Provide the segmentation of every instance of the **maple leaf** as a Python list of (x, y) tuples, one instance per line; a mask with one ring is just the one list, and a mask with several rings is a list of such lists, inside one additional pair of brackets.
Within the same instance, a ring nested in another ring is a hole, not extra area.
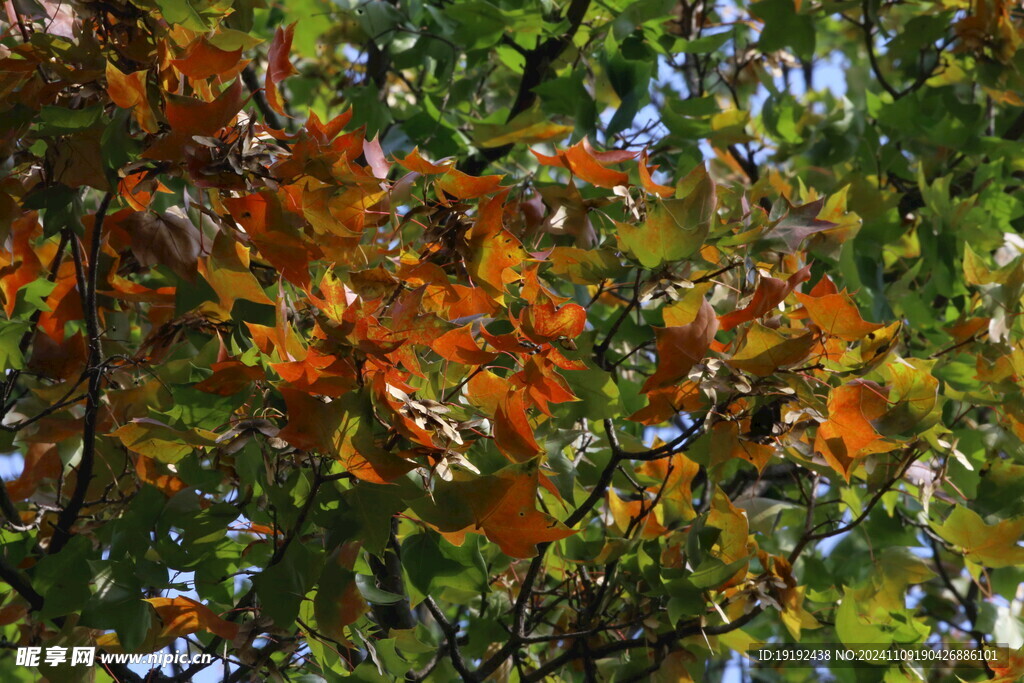
[(226, 87), (220, 94), (210, 101), (168, 94), (165, 105), (164, 114), (171, 128), (170, 132), (143, 152), (143, 157), (156, 160), (178, 160), (184, 153), (186, 146), (195, 145), (193, 136), (211, 136), (233, 120), (242, 106), (242, 84), (240, 79), (235, 79), (230, 86)]
[(272, 109), (282, 115), (287, 115), (279, 91), (278, 85), (289, 76), (299, 73), (288, 58), (294, 36), (295, 22), (285, 27), (278, 27), (275, 31), (274, 38), (268, 51), (268, 62), (265, 85), (267, 100)]
[(992, 524), (986, 523), (976, 512), (962, 505), (956, 505), (951, 514), (940, 524), (932, 523), (932, 528), (944, 539), (961, 549), (967, 559), (980, 565), (995, 568), (1018, 566), (1024, 562), (1024, 547), (1018, 545), (1024, 533), (1024, 518), (1005, 519)]
[(596, 152), (585, 136), (580, 142), (560, 152), (555, 156), (545, 156), (531, 149), (531, 151), (540, 163), (568, 169), (577, 177), (598, 187), (611, 188), (628, 184), (628, 177), (626, 173), (605, 168), (605, 164), (619, 162), (635, 158), (636, 154), (631, 152), (617, 151), (601, 153)]
[(215, 238), (209, 256), (198, 264), (199, 273), (204, 277), (218, 295), (222, 307), (229, 313), (237, 298), (268, 305), (274, 305), (250, 270), (250, 260), (249, 249), (242, 245), (229, 234), (222, 231)]
[(301, 391), (283, 388), (280, 391), (288, 407), (288, 421), (277, 437), (300, 449), (319, 451), (341, 461), (347, 471), (362, 480), (380, 484), (390, 482), (412, 469), (414, 465), (384, 450), (376, 444), (372, 429), (372, 411), (367, 398), (357, 391), (329, 403)]
[(472, 322), (462, 327), (446, 332), (432, 341), (431, 346), (439, 355), (451, 361), (467, 365), (481, 365), (492, 362), (497, 357), (497, 353), (482, 350), (477, 343), (472, 333)]
[(510, 391), (496, 407), (494, 415), (494, 436), (496, 447), (507, 457), (514, 462), (524, 462), (530, 460), (543, 451), (534, 438), (533, 431), (529, 423), (525, 407), (525, 398), (521, 392)]
[(182, 210), (175, 208), (164, 213), (136, 212), (125, 219), (124, 224), (130, 235), (132, 251), (139, 263), (144, 266), (165, 265), (188, 282), (194, 282), (198, 267), (198, 259), (201, 252), (202, 235)]
[(190, 78), (197, 79), (206, 79), (230, 70), (237, 65), (242, 53), (242, 49), (238, 48), (234, 50), (223, 50), (210, 43), (205, 37), (199, 37), (188, 46), (182, 58), (169, 60), (179, 71)]
[(867, 380), (855, 380), (830, 392), (828, 403), (828, 420), (819, 426), (815, 442), (815, 448), (835, 470), (848, 481), (856, 460), (872, 453), (886, 452), (893, 449), (894, 445), (879, 434), (874, 425), (888, 410), (887, 390), (875, 383)]
[(536, 502), (538, 483), (538, 471), (534, 462), (508, 468), (497, 475), (510, 482), (508, 488), (495, 506), (478, 523), (488, 538), (497, 544), (505, 554), (511, 557), (531, 557), (537, 554), (536, 545), (540, 543), (556, 541), (576, 533), (549, 515), (536, 509)]
[(472, 256), (467, 265), (469, 271), (480, 286), (486, 288), (493, 296), (503, 292), (506, 284), (519, 276), (509, 271), (524, 261), (528, 256), (519, 239), (502, 227), (502, 217), (504, 194), (490, 198), (480, 206), (478, 219), (468, 235)]
[(761, 377), (767, 376), (779, 369), (793, 365), (807, 358), (809, 352), (814, 344), (814, 335), (806, 330), (800, 335), (786, 335), (777, 330), (756, 323), (744, 334), (742, 345), (727, 361), (731, 366)]
[(750, 302), (742, 309), (719, 317), (720, 326), (723, 331), (728, 331), (742, 323), (762, 317), (783, 301), (800, 283), (810, 279), (810, 263), (784, 281), (777, 278), (762, 277)]
[(703, 358), (709, 348), (718, 328), (718, 321), (713, 309), (706, 300), (702, 300), (696, 318), (691, 323), (678, 327), (655, 328), (656, 341), (659, 363), (656, 372), (645, 381), (641, 391), (647, 392), (674, 384), (686, 378), (691, 368)]
[(790, 253), (795, 252), (802, 242), (810, 236), (836, 226), (835, 223), (817, 218), (825, 206), (825, 197), (801, 206), (794, 207), (785, 199), (785, 214), (770, 227), (767, 235), (770, 240), (780, 241)]
[(811, 294), (796, 293), (797, 300), (805, 307), (812, 321), (827, 334), (849, 341), (855, 341), (885, 326), (881, 324), (865, 322), (850, 295), (845, 291), (815, 296), (813, 289)]
[(684, 198), (663, 200), (659, 198), (649, 205), (648, 214), (642, 226), (635, 226), (625, 223), (617, 223), (617, 238), (624, 249), (632, 253), (644, 267), (653, 268), (689, 257), (700, 249), (708, 235), (714, 219), (714, 210), (717, 202), (715, 185), (703, 166), (698, 166), (683, 183), (692, 185), (690, 192)]

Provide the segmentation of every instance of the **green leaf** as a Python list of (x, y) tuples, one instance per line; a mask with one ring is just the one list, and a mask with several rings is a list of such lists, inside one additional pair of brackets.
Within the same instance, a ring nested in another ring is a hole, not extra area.
[(275, 624), (284, 627), (294, 624), (301, 602), (306, 594), (312, 587), (322, 561), (322, 554), (316, 553), (300, 542), (293, 542), (289, 546), (281, 561), (260, 573), (253, 580), (263, 615), (273, 620)]
[(814, 23), (811, 16), (797, 13), (793, 0), (765, 0), (752, 4), (751, 12), (765, 21), (757, 46), (764, 52), (774, 52), (789, 47), (800, 59), (811, 59), (814, 53), (816, 40)]
[(708, 235), (713, 221), (716, 202), (715, 184), (702, 165), (698, 166), (683, 183), (691, 189), (683, 199), (657, 199), (650, 205), (647, 218), (641, 226), (634, 226), (624, 223), (617, 223), (617, 237), (621, 245), (646, 268), (655, 268), (664, 264), (681, 260), (696, 253)]

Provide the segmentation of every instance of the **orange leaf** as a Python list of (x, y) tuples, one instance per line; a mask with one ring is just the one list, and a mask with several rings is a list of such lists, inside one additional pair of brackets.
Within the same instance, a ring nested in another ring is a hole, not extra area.
[(412, 469), (414, 464), (380, 448), (374, 441), (371, 429), (373, 421), (372, 407), (361, 392), (351, 392), (327, 404), (304, 392), (282, 387), (280, 391), (287, 405), (288, 421), (277, 437), (302, 450), (316, 450), (336, 458), (357, 478), (374, 483), (389, 483)]
[(31, 242), (37, 235), (40, 227), (35, 213), (27, 213), (13, 222), (10, 228), (10, 237), (12, 249), (0, 252), (0, 291), (4, 298), (4, 309), (8, 317), (12, 316), (16, 303), (16, 298), (18, 290), (36, 279), (41, 270), (42, 265), (33, 248)]
[(190, 78), (201, 80), (228, 71), (238, 63), (242, 52), (241, 48), (231, 51), (221, 50), (213, 45), (204, 37), (200, 37), (189, 46), (183, 58), (170, 60), (172, 64), (182, 73)]
[(694, 382), (687, 381), (680, 384), (653, 390), (647, 393), (648, 405), (631, 415), (627, 419), (650, 426), (661, 424), (667, 421), (682, 411), (692, 411), (701, 408), (705, 402), (702, 393)]
[(812, 321), (827, 334), (838, 337), (846, 341), (855, 341), (885, 326), (864, 321), (856, 305), (845, 290), (838, 293), (817, 297), (796, 293), (796, 297), (805, 308)]
[(577, 177), (593, 185), (609, 189), (622, 185), (628, 185), (628, 174), (606, 168), (602, 164), (615, 163), (636, 157), (635, 153), (617, 151), (602, 153), (596, 153), (585, 137), (582, 141), (560, 152), (554, 157), (546, 156), (530, 150), (542, 164), (567, 168)]
[(552, 363), (536, 353), (527, 360), (523, 370), (512, 377), (514, 383), (525, 388), (530, 401), (549, 417), (554, 417), (548, 405), (552, 403), (558, 404), (578, 400), (569, 388), (567, 383), (555, 370)]
[(505, 284), (519, 276), (512, 274), (506, 274), (508, 270), (522, 263), (528, 256), (519, 239), (502, 226), (503, 203), (505, 192), (490, 199), (479, 208), (480, 214), (469, 235), (469, 241), (473, 256), (467, 266), (476, 283), (488, 288), (489, 292), (496, 295), (504, 291)]
[(125, 109), (130, 109), (142, 102), (146, 102), (145, 83), (145, 71), (138, 71), (128, 74), (121, 71), (111, 62), (107, 62), (106, 66), (107, 92), (113, 102), (119, 107)]
[(22, 471), (16, 479), (6, 482), (7, 492), (11, 500), (16, 502), (26, 500), (33, 495), (43, 479), (56, 479), (61, 475), (62, 465), (56, 445), (47, 443), (33, 443), (28, 446), (25, 456)]
[(713, 309), (707, 300), (702, 300), (700, 308), (693, 323), (678, 327), (655, 328), (656, 344), (658, 355), (658, 366), (656, 372), (647, 379), (642, 388), (644, 393), (672, 385), (686, 378), (691, 368), (704, 357), (718, 329), (718, 322)]
[(351, 108), (349, 108), (326, 123), (321, 122), (316, 113), (310, 110), (308, 118), (305, 125), (306, 130), (322, 145), (326, 145), (334, 139), (352, 119), (353, 113)]
[(469, 401), (488, 415), (494, 414), (511, 390), (511, 385), (509, 381), (487, 370), (482, 370), (470, 377), (466, 387), (466, 395)]
[(426, 175), (431, 174), (442, 174), (447, 172), (451, 166), (443, 164), (436, 164), (428, 161), (421, 156), (417, 146), (409, 154), (402, 158), (396, 157), (396, 161), (407, 169), (416, 172)]
[(272, 109), (281, 115), (287, 115), (285, 111), (276, 85), (289, 76), (299, 73), (290, 61), (288, 56), (292, 45), (295, 23), (294, 21), (290, 26), (277, 28), (269, 49), (265, 85), (267, 100)]
[(662, 185), (655, 182), (652, 177), (652, 171), (656, 170), (658, 166), (648, 168), (647, 164), (648, 158), (646, 149), (640, 155), (638, 167), (642, 186), (649, 193), (658, 195), (664, 198), (672, 197), (675, 193), (675, 188), (671, 186)]
[[(626, 501), (620, 498), (613, 489), (609, 488), (607, 494), (609, 507), (615, 527), (623, 534), (638, 523), (643, 525), (640, 534), (640, 538), (645, 539), (657, 538), (667, 533), (667, 529), (658, 522), (650, 501), (645, 499)], [(641, 516), (645, 516), (642, 522), (633, 522)]]
[(176, 476), (164, 473), (160, 470), (156, 460), (142, 455), (136, 455), (135, 470), (140, 481), (154, 486), (169, 498), (188, 487), (186, 483)]
[(504, 176), (498, 175), (491, 175), (479, 177), (470, 176), (453, 167), (446, 169), (445, 174), (435, 181), (437, 188), (458, 199), (470, 199), (480, 197), (498, 191), (500, 183)]
[(581, 306), (572, 302), (557, 309), (551, 301), (540, 304), (536, 304), (525, 307), (518, 321), (523, 334), (538, 345), (560, 338), (567, 338), (572, 339), (580, 335), (584, 330), (587, 318), (586, 310)]
[(200, 631), (212, 633), (229, 642), (234, 640), (238, 635), (239, 625), (222, 619), (206, 606), (187, 597), (180, 596), (172, 598), (159, 597), (146, 599), (154, 608), (162, 624), (159, 638), (177, 638)]
[(205, 259), (199, 261), (199, 271), (218, 295), (220, 304), (226, 311), (230, 312), (236, 300), (241, 299), (261, 304), (274, 305), (250, 270), (249, 249), (241, 244), (225, 231), (220, 231), (215, 238), (210, 255)]
[(467, 365), (480, 365), (492, 362), (497, 357), (497, 353), (481, 350), (471, 333), (472, 323), (463, 326), (445, 333), (432, 342), (431, 347), (444, 358), (451, 361)]
[(828, 403), (828, 420), (819, 426), (816, 437), (814, 447), (836, 471), (849, 481), (855, 460), (872, 453), (886, 452), (894, 446), (879, 435), (871, 422), (882, 417), (889, 409), (886, 389), (871, 381), (859, 379), (831, 390)]
[(712, 466), (724, 463), (734, 459), (744, 460), (752, 464), (761, 472), (775, 453), (775, 446), (766, 444), (761, 444), (739, 438), (739, 424), (734, 421), (717, 422), (712, 428), (710, 443), (710, 461)]
[(525, 400), (522, 392), (510, 391), (495, 412), (494, 421), (494, 440), (499, 451), (514, 462), (522, 462), (532, 459), (543, 451), (535, 440), (532, 429), (529, 424), (525, 408)]
[(524, 558), (535, 556), (537, 543), (556, 541), (576, 533), (552, 517), (535, 509), (538, 483), (538, 470), (532, 466), (527, 473), (499, 474), (502, 479), (511, 480), (511, 485), (500, 501), (480, 523), (487, 538), (498, 544), (502, 551), (510, 557)]
[(745, 308), (719, 317), (719, 321), (722, 331), (728, 331), (740, 324), (761, 317), (773, 309), (787, 297), (800, 283), (810, 279), (810, 263), (784, 281), (780, 279), (763, 276), (751, 300)]

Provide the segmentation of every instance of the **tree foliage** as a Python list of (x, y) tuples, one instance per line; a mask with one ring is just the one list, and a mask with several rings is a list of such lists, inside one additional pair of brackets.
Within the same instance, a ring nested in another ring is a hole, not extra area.
[[(215, 662), (152, 672), (146, 680), (296, 680), (713, 680), (760, 642), (913, 644), (937, 640), (971, 649), (1023, 642), (1018, 586), (1024, 578), (1024, 432), (1020, 152), (1024, 31), (1018, 10), (1003, 0), (877, 3), (532, 0), (217, 2), (201, 0), (9, 1), (0, 48), (0, 139), (6, 160), (0, 187), (0, 341), (3, 462), (0, 623), (4, 680), (143, 680), (137, 668), (16, 667), (10, 647), (96, 645), (103, 653), (178, 650), (215, 654)], [(1024, 657), (1015, 654), (995, 665), (927, 668), (926, 680), (1020, 680)], [(843, 681), (905, 681), (910, 669), (899, 665), (833, 671)], [(758, 680), (806, 680), (808, 670), (758, 668)]]

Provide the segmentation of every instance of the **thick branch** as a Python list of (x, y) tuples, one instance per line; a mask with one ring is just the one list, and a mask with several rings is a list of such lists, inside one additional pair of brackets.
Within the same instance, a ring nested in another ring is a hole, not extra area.
[(12, 566), (4, 559), (0, 557), (0, 578), (9, 585), (28, 602), (31, 610), (36, 611), (42, 609), (44, 603), (44, 599), (31, 585), (27, 578), (19, 572), (16, 568)]
[[(571, 43), (589, 8), (590, 0), (572, 0), (565, 17), (569, 24), (567, 31), (560, 37), (550, 38), (525, 54), (525, 63), (517, 94), (506, 121), (510, 121), (518, 115), (530, 109), (536, 101), (538, 95), (533, 90), (547, 78), (552, 64)], [(476, 175), (483, 171), (487, 166), (508, 154), (514, 146), (511, 144), (482, 150), (477, 155), (470, 157), (462, 167), (463, 171), (472, 175)]]
[(243, 83), (250, 92), (257, 107), (263, 115), (265, 123), (276, 130), (284, 130), (286, 125), (283, 119), (271, 108), (267, 99), (263, 88), (259, 82), (258, 76), (252, 64), (251, 63), (243, 69), (242, 74)]
[(394, 629), (410, 629), (415, 627), (416, 621), (412, 613), (409, 601), (405, 594), (399, 543), (397, 539), (397, 518), (391, 518), (390, 538), (382, 558), (370, 555), (369, 564), (379, 589), (402, 596), (402, 600), (393, 604), (376, 604), (372, 605), (373, 613), (384, 635)]
[(113, 195), (109, 191), (101, 200), (94, 222), (88, 258), (89, 272), (86, 272), (77, 238), (73, 235), (67, 235), (74, 260), (79, 292), (83, 299), (83, 310), (88, 338), (88, 355), (86, 369), (89, 378), (83, 432), (83, 449), (78, 468), (75, 488), (69, 501), (58, 516), (55, 530), (49, 546), (49, 553), (58, 553), (71, 538), (72, 529), (78, 518), (84, 503), (88, 487), (92, 479), (95, 456), (97, 422), (102, 390), (101, 345), (96, 295), (103, 224)]
[(458, 646), (458, 639), (456, 627), (449, 622), (433, 598), (428, 596), (424, 601), (431, 614), (437, 622), (445, 636), (450, 658), (454, 667), (464, 681), (468, 683), (479, 680), (467, 667)]

